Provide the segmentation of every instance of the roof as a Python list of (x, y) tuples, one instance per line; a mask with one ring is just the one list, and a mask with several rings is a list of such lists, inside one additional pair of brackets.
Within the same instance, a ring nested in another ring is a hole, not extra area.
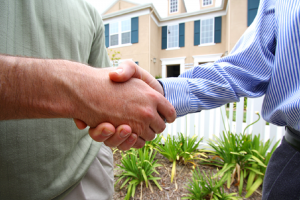
[(217, 7), (209, 8), (192, 12), (187, 13), (183, 13), (162, 18), (157, 11), (153, 4), (154, 3), (149, 3), (140, 5), (122, 10), (112, 13), (107, 14), (102, 16), (102, 18), (103, 20), (119, 16), (133, 12), (145, 9), (151, 9), (156, 16), (159, 21), (162, 22), (171, 20), (184, 18), (198, 15), (205, 14), (211, 12), (220, 11), (224, 9), (225, 4), (225, 0), (221, 0), (222, 2), (219, 7)]

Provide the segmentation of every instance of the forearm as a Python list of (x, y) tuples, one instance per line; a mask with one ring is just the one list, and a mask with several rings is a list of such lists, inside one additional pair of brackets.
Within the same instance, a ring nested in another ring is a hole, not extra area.
[(70, 98), (72, 87), (70, 77), (75, 78), (77, 77), (73, 75), (85, 66), (78, 63), (72, 65), (72, 69), (69, 65), (73, 62), (61, 60), (40, 59), (17, 57), (0, 55), (0, 103), (1, 107), (0, 120), (32, 118), (71, 118), (74, 114), (74, 104)]

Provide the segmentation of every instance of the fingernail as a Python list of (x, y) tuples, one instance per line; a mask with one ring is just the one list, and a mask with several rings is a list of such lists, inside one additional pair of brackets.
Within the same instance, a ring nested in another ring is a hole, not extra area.
[(132, 142), (136, 140), (137, 136), (136, 134), (132, 134), (128, 139), (128, 142)]
[(102, 135), (104, 136), (108, 136), (114, 133), (110, 131), (111, 130), (105, 129), (102, 131)]
[(121, 68), (117, 69), (114, 71), (118, 74), (121, 74), (123, 71), (123, 69)]
[(120, 137), (124, 138), (128, 136), (129, 133), (123, 130), (122, 130), (120, 134)]

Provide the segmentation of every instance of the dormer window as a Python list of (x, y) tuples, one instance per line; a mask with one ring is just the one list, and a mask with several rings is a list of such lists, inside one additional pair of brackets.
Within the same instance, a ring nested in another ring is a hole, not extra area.
[(202, 0), (203, 2), (203, 6), (207, 6), (212, 5), (212, 0)]
[(170, 6), (169, 4), (170, 9), (170, 13), (174, 13), (178, 12), (178, 0), (170, 0)]

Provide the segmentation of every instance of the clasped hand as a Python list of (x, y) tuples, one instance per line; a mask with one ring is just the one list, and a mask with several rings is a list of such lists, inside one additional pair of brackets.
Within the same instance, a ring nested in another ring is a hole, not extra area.
[[(89, 134), (92, 139), (98, 142), (104, 142), (108, 146), (113, 147), (117, 147), (121, 150), (127, 150), (131, 148), (140, 148), (145, 145), (145, 141), (154, 139), (156, 133), (160, 133), (164, 130), (166, 126), (164, 120), (171, 123), (175, 120), (176, 116), (176, 112), (173, 106), (169, 102), (164, 99), (163, 101), (159, 101), (156, 112), (152, 113), (153, 111), (149, 109), (144, 110), (152, 121), (149, 127), (147, 127), (147, 133), (138, 133), (139, 130), (132, 130), (131, 126), (127, 124), (126, 119), (124, 119), (124, 124), (118, 124), (114, 126), (111, 122), (104, 122), (94, 127), (89, 127)], [(162, 95), (164, 94), (163, 88), (154, 77), (145, 70), (138, 66), (132, 61), (125, 61), (118, 67), (113, 71), (109, 72), (109, 77), (112, 81), (117, 82), (125, 82), (133, 78), (140, 79)], [(81, 120), (77, 119), (74, 119), (76, 125), (79, 129), (83, 129), (87, 127), (87, 124)], [(130, 118), (135, 116), (124, 116), (124, 118)], [(127, 101), (124, 99), (120, 99), (120, 101)]]

